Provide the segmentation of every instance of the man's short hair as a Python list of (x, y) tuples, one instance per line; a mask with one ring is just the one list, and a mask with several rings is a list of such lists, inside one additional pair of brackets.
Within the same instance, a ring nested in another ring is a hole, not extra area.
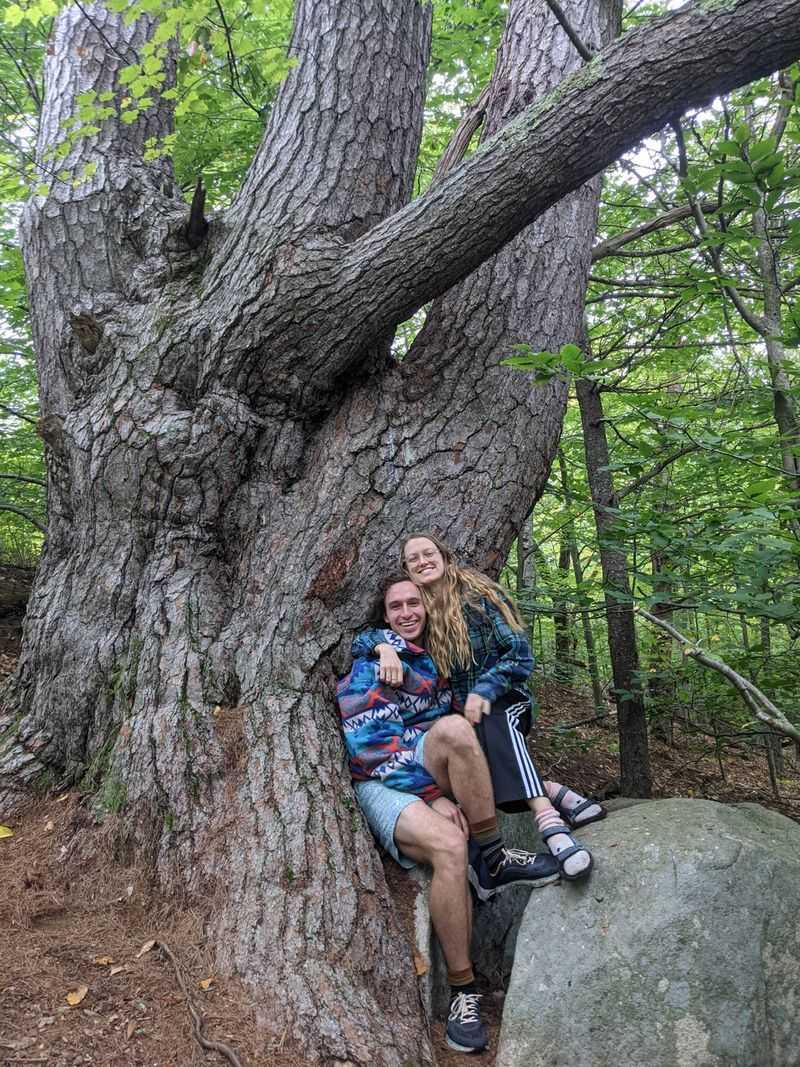
[(386, 624), (385, 605), (385, 598), (388, 591), (395, 584), (412, 581), (407, 574), (399, 568), (385, 575), (379, 584), (379, 589), (370, 605), (366, 627), (382, 627)]

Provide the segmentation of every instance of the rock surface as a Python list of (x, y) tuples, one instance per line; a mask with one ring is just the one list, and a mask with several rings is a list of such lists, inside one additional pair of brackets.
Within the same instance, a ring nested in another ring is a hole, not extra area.
[(639, 803), (612, 813), (606, 820), (586, 828), (579, 835), (593, 851), (596, 867), (587, 883), (564, 884), (533, 895), (521, 922), (495, 1067), (797, 1067), (800, 1061), (800, 825), (755, 804), (728, 806), (702, 800), (673, 799)]

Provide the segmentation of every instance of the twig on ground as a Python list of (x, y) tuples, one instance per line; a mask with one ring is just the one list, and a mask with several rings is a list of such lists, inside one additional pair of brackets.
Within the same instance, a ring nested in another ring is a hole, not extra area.
[(187, 1004), (193, 1023), (193, 1037), (204, 1050), (217, 1052), (228, 1060), (232, 1067), (244, 1067), (236, 1053), (226, 1043), (206, 1039), (202, 1032), (204, 1021), (202, 1016), (196, 1007), (187, 987), (179, 964), (175, 956), (166, 944), (159, 940), (156, 944), (173, 965), (179, 985), (186, 999)]

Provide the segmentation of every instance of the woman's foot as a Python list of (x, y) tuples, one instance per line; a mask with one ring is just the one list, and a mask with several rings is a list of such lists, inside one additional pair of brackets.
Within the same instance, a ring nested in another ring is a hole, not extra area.
[(593, 862), (591, 854), (586, 848), (574, 839), (554, 808), (550, 807), (546, 810), (536, 813), (535, 818), (541, 836), (561, 869), (562, 877), (567, 880), (575, 880), (588, 876), (591, 870)]
[(574, 829), (605, 818), (607, 813), (605, 809), (598, 803), (584, 797), (580, 794), (557, 782), (547, 781), (544, 784), (550, 802), (568, 826)]

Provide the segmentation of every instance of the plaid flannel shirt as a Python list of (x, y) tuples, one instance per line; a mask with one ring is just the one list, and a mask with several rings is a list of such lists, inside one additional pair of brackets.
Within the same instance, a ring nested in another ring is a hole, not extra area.
[[(499, 609), (488, 599), (482, 598), (479, 606), (465, 603), (464, 608), (472, 654), (471, 664), (454, 666), (450, 680), (455, 707), (461, 711), (468, 694), (474, 691), (492, 703), (512, 689), (523, 688), (535, 664), (525, 632), (517, 632), (509, 626)], [(405, 647), (403, 639), (390, 630), (370, 629), (356, 636), (352, 646), (353, 657), (371, 655), (378, 644), (389, 643), (397, 647)]]

